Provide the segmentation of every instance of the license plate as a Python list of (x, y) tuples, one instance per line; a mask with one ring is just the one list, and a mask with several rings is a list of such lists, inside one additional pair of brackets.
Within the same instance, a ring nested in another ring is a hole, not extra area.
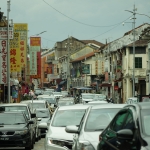
[(4, 140), (5, 141), (9, 140), (9, 138), (0, 138), (0, 140)]

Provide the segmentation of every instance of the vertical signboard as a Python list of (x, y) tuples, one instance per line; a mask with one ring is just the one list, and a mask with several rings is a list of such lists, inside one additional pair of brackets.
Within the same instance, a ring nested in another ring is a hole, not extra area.
[(0, 84), (6, 84), (7, 82), (7, 40), (0, 40), (0, 52), (1, 50), (0, 57)]
[(26, 65), (26, 60), (27, 56), (26, 58), (27, 50), (27, 38), (28, 24), (24, 23), (17, 23), (15, 24), (14, 25), (14, 31), (19, 33), (20, 34), (19, 38), (20, 52), (20, 57), (21, 61), (20, 59), (20, 65), (21, 67), (25, 67)]
[(41, 70), (41, 38), (39, 37), (30, 37), (30, 72), (31, 78), (40, 78)]
[(21, 70), (20, 62), (21, 62), (20, 56), (20, 52), (19, 39), (19, 34), (20, 36), (19, 32), (15, 32), (14, 30), (14, 37), (11, 41), (10, 39), (10, 72), (20, 72)]

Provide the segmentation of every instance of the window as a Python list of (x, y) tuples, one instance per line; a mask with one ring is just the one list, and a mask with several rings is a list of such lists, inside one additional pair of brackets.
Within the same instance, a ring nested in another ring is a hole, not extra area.
[(134, 126), (134, 122), (133, 117), (131, 113), (129, 113), (128, 117), (127, 117), (123, 127), (123, 129), (131, 129), (133, 132)]
[(116, 132), (122, 129), (123, 126), (126, 119), (126, 117), (128, 113), (125, 111), (123, 111), (119, 113), (116, 117), (112, 125), (112, 130)]
[(142, 57), (135, 57), (135, 68), (142, 68)]
[[(135, 50), (135, 54), (146, 54), (146, 48), (144, 47), (136, 47)], [(130, 51), (130, 54), (133, 54), (133, 47), (131, 47), (129, 51)]]

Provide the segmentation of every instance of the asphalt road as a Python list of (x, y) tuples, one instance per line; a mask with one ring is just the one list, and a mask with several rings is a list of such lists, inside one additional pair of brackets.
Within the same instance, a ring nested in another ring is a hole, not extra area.
[[(40, 138), (42, 139), (40, 140), (34, 144), (34, 149), (31, 150), (44, 150), (44, 138)], [(24, 150), (24, 148), (21, 149), (19, 148), (8, 149), (4, 148), (0, 148), (0, 150)]]
[(41, 140), (40, 140), (34, 144), (34, 149), (32, 150), (44, 150), (44, 139), (46, 138), (41, 138)]

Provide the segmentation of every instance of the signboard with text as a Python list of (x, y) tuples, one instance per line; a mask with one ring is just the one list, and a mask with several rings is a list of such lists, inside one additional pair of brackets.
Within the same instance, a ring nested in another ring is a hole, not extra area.
[(0, 40), (0, 52), (1, 50), (0, 57), (0, 84), (7, 84), (7, 40)]
[(41, 71), (41, 37), (30, 37), (30, 74), (31, 76), (29, 77), (34, 78), (40, 78), (41, 76), (40, 77)]
[(25, 67), (26, 65), (26, 60), (27, 56), (26, 58), (27, 48), (27, 38), (28, 24), (24, 23), (15, 23), (14, 26), (14, 31), (18, 33), (19, 33), (20, 37), (19, 35), (19, 39), (20, 53), (20, 65), (21, 67)]
[[(8, 34), (7, 31), (8, 33), (7, 28), (8, 27), (0, 27), (0, 39), (7, 39), (8, 35), (7, 37)], [(9, 27), (9, 39), (13, 39), (13, 27)]]

